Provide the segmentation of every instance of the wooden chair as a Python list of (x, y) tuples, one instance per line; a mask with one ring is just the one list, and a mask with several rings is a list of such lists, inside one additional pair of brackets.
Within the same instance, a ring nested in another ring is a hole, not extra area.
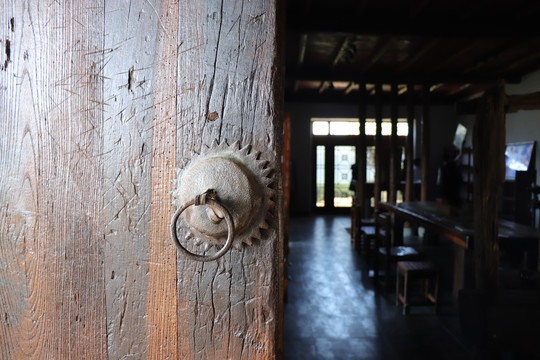
[(387, 291), (389, 287), (391, 274), (395, 273), (392, 269), (395, 264), (399, 261), (421, 260), (421, 255), (414, 247), (401, 245), (395, 246), (392, 239), (392, 224), (390, 212), (381, 212), (376, 215), (375, 222), (375, 242), (376, 252), (374, 268), (374, 279), (379, 282), (380, 270), (385, 271), (382, 278), (383, 288)]
[(361, 212), (358, 205), (355, 200), (351, 209), (351, 242), (355, 250), (359, 250), (361, 253), (369, 253), (371, 246), (374, 242), (375, 234), (375, 221), (372, 219), (361, 219)]
[[(403, 303), (403, 315), (408, 314), (410, 306), (415, 305), (429, 305), (434, 306), (434, 313), (437, 314), (438, 310), (438, 286), (439, 274), (433, 263), (429, 261), (400, 261), (397, 263), (396, 286), (396, 307)], [(422, 293), (418, 296), (414, 297), (413, 290), (414, 282), (422, 281)], [(403, 284), (401, 287), (401, 278), (403, 278)]]

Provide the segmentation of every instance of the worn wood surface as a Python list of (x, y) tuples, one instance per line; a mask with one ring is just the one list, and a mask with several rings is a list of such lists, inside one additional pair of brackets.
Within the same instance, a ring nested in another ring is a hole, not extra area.
[(414, 139), (413, 131), (414, 133), (414, 86), (411, 84), (407, 84), (407, 119), (409, 131), (406, 142), (405, 152), (406, 166), (406, 170), (405, 201), (412, 201), (414, 198)]
[(0, 26), (1, 52), (9, 55), (0, 71), (0, 147), (0, 306), (2, 317), (0, 324), (0, 357), (7, 359), (44, 358), (103, 358), (106, 354), (106, 335), (104, 283), (104, 231), (100, 217), (103, 201), (101, 194), (103, 166), (100, 160), (103, 149), (103, 77), (99, 75), (103, 62), (103, 12), (96, 1), (88, 1), (84, 7), (71, 3), (2, 1)]
[(391, 124), (390, 147), (389, 179), (388, 198), (389, 202), (395, 202), (397, 197), (397, 192), (400, 179), (400, 158), (398, 152), (397, 130), (398, 114), (398, 104), (397, 100), (398, 94), (397, 84), (391, 84)]
[[(0, 5), (0, 199), (0, 359), (111, 359), (134, 358), (173, 359), (272, 359), (279, 350), (283, 245), (280, 241), (280, 146), (281, 136), (276, 57), (276, 4), (272, 1), (244, 3), (238, 1), (210, 2), (187, 2), (147, 0), (72, 3), (11, 1), (1, 0)], [(172, 193), (177, 167), (182, 167), (200, 147), (215, 140), (250, 144), (275, 166), (276, 210), (262, 241), (240, 251), (233, 250), (218, 262), (203, 265), (178, 257), (169, 237), (169, 221), (174, 210)]]
[(430, 90), (428, 85), (424, 85), (422, 89), (422, 111), (421, 134), (421, 178), (420, 201), (427, 201), (428, 197), (429, 173), (430, 145), (430, 105), (429, 94)]
[[(120, 359), (124, 356), (145, 357), (148, 350), (148, 337), (146, 333), (147, 295), (150, 267), (149, 255), (150, 211), (150, 180), (153, 127), (152, 107), (154, 102), (154, 72), (156, 37), (161, 28), (152, 7), (145, 1), (131, 1), (128, 9), (122, 2), (105, 2), (105, 24), (106, 28), (103, 75), (105, 80), (104, 95), (104, 125), (105, 129), (103, 159), (104, 166), (103, 191), (104, 202), (103, 213), (105, 244), (105, 270), (107, 317), (108, 357)], [(138, 31), (144, 25), (146, 32)]]
[(358, 166), (357, 170), (358, 172), (357, 192), (356, 197), (358, 205), (357, 224), (357, 228), (359, 228), (361, 220), (365, 218), (364, 210), (364, 206), (366, 198), (366, 188), (365, 184), (366, 180), (366, 146), (367, 146), (365, 129), (366, 127), (366, 83), (359, 83), (359, 117), (360, 135), (358, 141), (359, 145), (357, 162)]
[(499, 244), (498, 240), (498, 195), (504, 181), (505, 171), (505, 149), (506, 133), (504, 103), (505, 99), (504, 88), (504, 83), (500, 82), (485, 93), (480, 102), (473, 132), (474, 180), (474, 219), (475, 227), (474, 231), (475, 245), (475, 279), (477, 288), (488, 290), (494, 290), (498, 285)]
[(375, 113), (376, 128), (375, 141), (375, 165), (374, 200), (374, 208), (376, 212), (378, 209), (378, 205), (381, 199), (382, 179), (383, 166), (388, 164), (383, 164), (382, 157), (382, 150), (383, 152), (382, 143), (382, 84), (376, 84), (375, 87), (376, 94)]
[[(279, 176), (281, 130), (277, 111), (275, 50), (276, 7), (272, 1), (242, 2), (226, 0), (222, 2), (180, 2), (181, 19), (197, 19), (197, 21), (180, 21), (178, 57), (179, 70), (178, 87), (178, 166), (183, 167), (192, 157), (191, 150), (200, 151), (204, 145), (211, 145), (214, 139), (231, 144), (238, 139), (244, 145), (252, 144), (254, 151), (261, 151), (261, 156), (269, 160)], [(282, 249), (276, 229), (280, 212), (276, 212), (270, 229), (264, 232), (264, 239), (240, 250), (232, 249), (216, 262), (198, 263), (182, 258), (178, 262), (179, 301), (178, 328), (182, 341), (179, 345), (181, 359), (271, 359), (276, 351), (276, 328), (281, 320), (278, 311), (281, 276), (278, 261)]]

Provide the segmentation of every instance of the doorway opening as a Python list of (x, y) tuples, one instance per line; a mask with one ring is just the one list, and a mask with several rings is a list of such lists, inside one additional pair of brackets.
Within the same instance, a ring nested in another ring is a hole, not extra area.
[[(311, 118), (313, 144), (312, 157), (312, 167), (314, 171), (312, 184), (314, 190), (312, 207), (315, 213), (349, 213), (355, 194), (354, 182), (356, 178), (357, 171), (356, 164), (360, 154), (359, 140), (360, 130), (358, 119), (340, 118)], [(366, 180), (365, 187), (368, 191), (366, 198), (373, 202), (373, 185), (375, 181), (375, 145), (376, 123), (375, 119), (367, 119), (365, 128), (366, 134), (366, 148), (364, 152), (366, 156)], [(406, 119), (398, 119), (397, 128), (398, 147), (400, 152), (400, 169), (404, 173), (404, 146), (409, 131)], [(383, 138), (381, 142), (381, 154), (388, 155), (390, 151), (390, 136), (392, 132), (391, 119), (383, 119), (381, 125), (381, 133)], [(383, 167), (381, 171), (383, 182), (381, 189), (381, 199), (385, 198), (388, 188), (386, 181), (389, 168), (388, 161), (383, 161)], [(398, 190), (398, 200), (402, 198), (402, 191)]]

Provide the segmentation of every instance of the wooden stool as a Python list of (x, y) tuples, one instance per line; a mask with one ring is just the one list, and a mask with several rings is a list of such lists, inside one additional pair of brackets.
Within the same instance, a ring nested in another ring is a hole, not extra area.
[[(437, 314), (438, 308), (437, 304), (438, 290), (438, 281), (439, 275), (433, 263), (429, 261), (400, 261), (397, 263), (396, 290), (396, 306), (403, 303), (403, 315), (408, 314), (410, 305), (427, 305), (434, 306), (434, 313)], [(423, 293), (420, 299), (411, 300), (411, 285), (414, 280), (423, 280)], [(400, 279), (403, 275), (403, 287), (401, 290)]]

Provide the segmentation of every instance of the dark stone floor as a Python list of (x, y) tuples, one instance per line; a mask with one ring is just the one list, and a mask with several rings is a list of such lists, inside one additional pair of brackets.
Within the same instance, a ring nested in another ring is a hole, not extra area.
[(284, 344), (284, 359), (409, 359), (466, 360), (472, 358), (469, 348), (461, 341), (455, 301), (450, 291), (442, 291), (440, 312), (435, 316), (430, 308), (412, 308), (409, 316), (403, 316), (400, 308), (395, 306), (395, 294), (392, 290), (385, 294), (379, 286), (375, 286), (363, 256), (352, 249), (350, 238), (346, 228), (350, 226), (350, 219), (346, 216), (318, 216), (320, 217), (291, 218), (289, 241), (290, 248), (288, 273), (289, 277), (287, 299), (285, 307)]

